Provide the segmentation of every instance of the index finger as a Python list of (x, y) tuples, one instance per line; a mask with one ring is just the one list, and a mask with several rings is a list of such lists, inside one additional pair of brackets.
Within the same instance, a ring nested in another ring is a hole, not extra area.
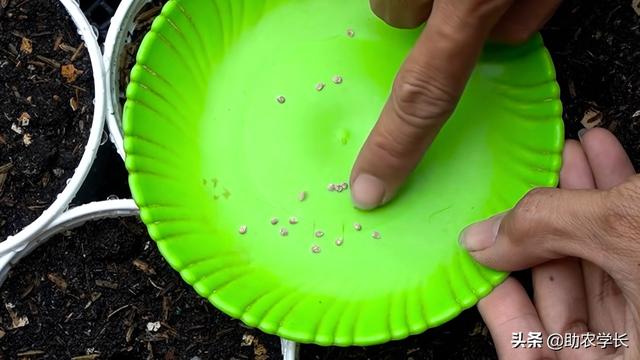
[(414, 169), (457, 104), (491, 29), (511, 4), (513, 0), (465, 0), (445, 1), (435, 1), (430, 18), (416, 45), (406, 60), (396, 78), (389, 98), (378, 121), (359, 154), (351, 174), (352, 195), (355, 205), (362, 209), (372, 209), (390, 200), (409, 174)]

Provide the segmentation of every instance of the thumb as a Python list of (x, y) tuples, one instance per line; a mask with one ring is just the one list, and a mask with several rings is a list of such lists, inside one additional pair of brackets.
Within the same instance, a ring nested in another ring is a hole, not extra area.
[(409, 174), (416, 166), (454, 109), (457, 103), (491, 29), (510, 4), (511, 0), (435, 1), (430, 19), (416, 45), (398, 73), (389, 98), (376, 125), (361, 150), (351, 174), (351, 185), (353, 202), (359, 208), (367, 210), (375, 208), (390, 200)]
[(461, 245), (466, 248), (477, 261), (492, 268), (505, 271), (516, 271), (532, 267), (554, 259), (570, 256), (588, 260), (605, 269), (612, 263), (607, 258), (612, 250), (607, 243), (607, 216), (600, 213), (607, 208), (606, 192), (592, 190), (536, 189), (531, 192), (512, 210), (471, 226), (464, 230), (460, 239)]

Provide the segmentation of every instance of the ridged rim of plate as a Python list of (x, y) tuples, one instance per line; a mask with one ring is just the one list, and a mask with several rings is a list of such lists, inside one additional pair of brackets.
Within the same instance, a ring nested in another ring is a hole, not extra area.
[[(141, 80), (147, 76), (162, 77), (145, 63), (157, 40), (175, 48), (168, 37), (160, 34), (165, 31), (181, 32), (171, 17), (185, 17), (196, 32), (196, 26), (179, 0), (169, 0), (141, 45), (137, 63), (133, 70), (123, 117), (124, 121), (126, 161), (133, 197), (140, 208), (142, 219), (147, 226), (151, 236), (159, 245), (161, 252), (176, 271), (204, 297), (223, 312), (265, 332), (303, 343), (346, 346), (353, 345), (370, 345), (401, 339), (447, 322), (469, 307), (473, 306), (506, 278), (507, 274), (483, 268), (474, 263), (473, 267), (464, 266), (468, 254), (459, 252), (452, 261), (457, 265), (458, 273), (452, 275), (461, 277), (467, 287), (466, 295), (458, 296), (453, 288), (451, 311), (433, 316), (426, 315), (422, 307), (420, 289), (414, 289), (416, 293), (396, 294), (400, 301), (388, 298), (387, 331), (375, 337), (362, 337), (357, 330), (363, 315), (357, 304), (345, 302), (326, 307), (324, 314), (318, 314), (313, 329), (301, 329), (291, 325), (291, 318), (300, 317), (294, 310), (301, 303), (308, 300), (301, 289), (293, 289), (281, 284), (276, 288), (255, 293), (251, 301), (238, 304), (229, 301), (233, 296), (220, 297), (218, 291), (222, 288), (218, 285), (214, 290), (202, 283), (203, 279), (194, 275), (193, 269), (211, 258), (183, 262), (177, 255), (164, 250), (162, 243), (168, 241), (175, 241), (186, 234), (164, 233), (161, 226), (163, 221), (175, 221), (174, 215), (181, 213), (182, 204), (164, 204), (145, 200), (145, 189), (138, 186), (138, 178), (157, 177), (170, 178), (171, 174), (155, 173), (143, 165), (145, 161), (159, 161), (155, 154), (144, 154), (136, 152), (136, 143), (145, 143), (145, 146), (157, 149), (162, 154), (172, 154), (179, 163), (179, 154), (154, 140), (132, 133), (131, 107), (142, 105), (137, 98), (140, 91), (154, 91)], [(508, 100), (517, 103), (535, 103), (537, 111), (543, 109), (542, 114), (528, 116), (554, 123), (558, 138), (553, 148), (549, 149), (550, 162), (546, 168), (531, 165), (529, 179), (531, 187), (553, 187), (557, 185), (563, 145), (562, 107), (559, 98), (559, 88), (555, 80), (555, 71), (551, 58), (539, 36), (521, 49), (526, 54), (535, 51), (542, 51), (548, 76), (544, 81), (533, 84), (511, 84), (495, 82), (496, 89), (518, 89), (523, 92), (532, 89), (550, 89), (544, 97), (535, 99), (503, 93)], [(260, 273), (244, 266), (245, 271), (230, 271), (221, 287), (227, 287), (264, 281)], [(405, 323), (399, 326), (394, 325), (395, 319), (412, 304), (416, 296), (423, 320), (418, 326)], [(498, 209), (512, 206), (512, 201), (496, 196), (494, 208)], [(470, 285), (466, 279), (471, 276), (483, 280), (481, 284)], [(259, 312), (254, 309), (277, 308), (278, 315), (274, 315), (274, 311)], [(193, 230), (203, 226), (194, 221), (191, 225)], [(221, 267), (214, 274), (218, 275), (227, 268)], [(336, 335), (341, 328), (340, 334), (347, 333), (351, 336)], [(538, 151), (534, 149), (524, 149), (531, 152)], [(158, 212), (161, 207), (167, 211)], [(520, 111), (514, 107), (510, 111)]]

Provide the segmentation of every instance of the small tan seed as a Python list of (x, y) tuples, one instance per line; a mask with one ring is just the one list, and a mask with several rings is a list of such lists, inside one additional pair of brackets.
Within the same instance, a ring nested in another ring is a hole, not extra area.
[(324, 236), (324, 232), (320, 230), (319, 230), (317, 231), (316, 231), (314, 235), (316, 236), (314, 237), (320, 238)]
[(347, 36), (351, 38), (353, 38), (355, 35), (355, 31), (352, 29), (348, 29), (347, 32)]
[(322, 91), (325, 88), (325, 84), (321, 82), (322, 83), (318, 83), (316, 86), (316, 90), (318, 91)]
[(270, 222), (271, 222), (272, 225), (274, 225), (278, 224), (279, 220), (278, 219), (274, 217), (275, 218), (272, 218)]
[(376, 231), (375, 230), (372, 234), (372, 238), (376, 239), (380, 239), (381, 237), (381, 236), (380, 232)]
[(332, 81), (333, 81), (334, 84), (342, 84), (343, 80), (343, 77), (338, 75), (337, 75), (335, 76), (334, 76)]
[(276, 99), (279, 104), (284, 104), (286, 102), (286, 98), (283, 96), (278, 96)]
[(342, 192), (344, 189), (342, 185), (336, 185), (336, 191), (338, 192)]
[(289, 219), (289, 223), (292, 225), (294, 225), (298, 223), (298, 221), (297, 217), (292, 217)]
[(284, 228), (281, 228), (280, 231), (280, 235), (284, 237), (288, 236), (289, 232), (288, 233), (288, 229)]
[(300, 201), (304, 201), (306, 199), (307, 195), (307, 193), (305, 191), (301, 191), (298, 197), (299, 202)]
[(347, 190), (349, 186), (348, 183), (344, 182), (343, 184), (342, 182), (342, 188), (345, 190)]
[(337, 240), (336, 238), (335, 244), (338, 246), (342, 246), (344, 241), (342, 238), (338, 238)]
[(358, 223), (354, 223), (354, 228), (357, 232), (358, 231), (362, 230), (362, 225)]
[(316, 254), (317, 254), (321, 252), (321, 248), (317, 245), (313, 245), (311, 249), (311, 251)]
[(336, 190), (336, 185), (332, 183), (328, 185), (328, 191), (332, 192)]
[(248, 230), (248, 229), (246, 225), (243, 225), (239, 227), (239, 233), (242, 235), (246, 234)]

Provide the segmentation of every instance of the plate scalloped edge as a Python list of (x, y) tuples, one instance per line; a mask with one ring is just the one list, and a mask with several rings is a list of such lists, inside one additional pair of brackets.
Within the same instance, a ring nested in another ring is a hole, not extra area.
[[(404, 338), (442, 324), (457, 316), (463, 310), (473, 306), (509, 275), (477, 266), (465, 267), (462, 257), (469, 257), (467, 253), (460, 250), (452, 260), (463, 270), (456, 274), (443, 274), (447, 277), (460, 276), (466, 288), (451, 288), (452, 298), (455, 302), (450, 311), (431, 319), (425, 314), (422, 301), (425, 293), (400, 294), (400, 302), (395, 298), (399, 294), (390, 294), (386, 305), (386, 330), (377, 331), (376, 336), (362, 335), (362, 327), (368, 325), (367, 314), (384, 310), (379, 307), (364, 309), (357, 303), (341, 302), (319, 307), (309, 304), (310, 300), (301, 289), (293, 289), (283, 286), (268, 288), (278, 280), (265, 281), (269, 274), (259, 273), (248, 264), (239, 263), (237, 259), (230, 261), (221, 254), (186, 261), (175, 256), (165, 245), (181, 239), (188, 246), (188, 234), (195, 211), (179, 204), (167, 204), (143, 192), (143, 184), (174, 185), (183, 181), (180, 154), (133, 129), (132, 115), (142, 107), (149, 107), (140, 100), (141, 92), (150, 90), (150, 85), (141, 80), (159, 76), (149, 64), (149, 50), (157, 40), (170, 45), (172, 40), (161, 35), (162, 31), (180, 32), (174, 17), (188, 16), (181, 0), (170, 0), (156, 20), (149, 36), (144, 39), (131, 78), (124, 118), (126, 161), (133, 196), (141, 211), (141, 216), (166, 259), (198, 293), (224, 312), (266, 332), (299, 342), (326, 345), (371, 345)], [(523, 101), (522, 93), (531, 89), (545, 96), (534, 100), (544, 102), (544, 107), (533, 109), (515, 106), (512, 110), (522, 116), (542, 117), (556, 124), (557, 133), (562, 133), (561, 104), (551, 58), (539, 37), (522, 48), (528, 51), (540, 51), (548, 66), (547, 79), (533, 84), (504, 84), (499, 77), (491, 80), (515, 102)], [(549, 155), (550, 159), (548, 168), (529, 169), (535, 174), (531, 186), (557, 186), (563, 142), (559, 140)], [(262, 283), (250, 299), (241, 304), (228, 302), (225, 296), (234, 291), (242, 291), (242, 285)], [(311, 309), (325, 309), (314, 324), (300, 324), (299, 313)], [(422, 321), (397, 320), (410, 308), (421, 312)], [(166, 173), (155, 172), (149, 163), (166, 170), (166, 160), (176, 169), (173, 179), (166, 179)], [(514, 205), (508, 199), (495, 199), (496, 212)], [(482, 279), (483, 286), (469, 287), (465, 279), (471, 276)], [(200, 264), (214, 262), (219, 267), (213, 274), (210, 269), (198, 271)], [(166, 126), (181, 131), (179, 123), (174, 122)], [(198, 64), (192, 64), (188, 70), (198, 73)]]

